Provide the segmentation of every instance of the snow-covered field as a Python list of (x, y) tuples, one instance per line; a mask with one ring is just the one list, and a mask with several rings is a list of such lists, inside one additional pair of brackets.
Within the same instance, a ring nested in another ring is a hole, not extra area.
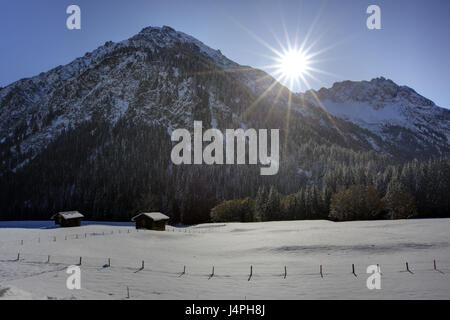
[[(0, 299), (126, 299), (128, 286), (131, 299), (420, 299), (450, 299), (450, 219), (426, 220), (357, 222), (337, 223), (325, 221), (296, 221), (292, 222), (207, 224), (184, 228), (168, 227), (166, 232), (135, 230), (131, 224), (119, 224), (86, 223), (80, 228), (56, 229), (50, 222), (0, 222)], [(81, 290), (70, 290), (66, 288), (67, 266), (78, 264), (81, 256)], [(381, 268), (381, 290), (370, 290), (366, 288), (367, 266), (379, 264)], [(319, 265), (323, 265), (323, 279), (319, 273)], [(409, 264), (411, 273), (405, 270), (406, 260)], [(253, 275), (249, 281), (250, 266), (253, 266)], [(356, 276), (352, 274), (352, 263), (356, 268)], [(433, 260), (437, 261), (437, 271), (433, 267)], [(110, 257), (111, 267), (106, 266)], [(283, 278), (286, 265), (287, 277)], [(214, 277), (210, 276), (214, 265)], [(141, 270), (143, 259), (146, 266)], [(185, 266), (187, 273), (181, 274)]]

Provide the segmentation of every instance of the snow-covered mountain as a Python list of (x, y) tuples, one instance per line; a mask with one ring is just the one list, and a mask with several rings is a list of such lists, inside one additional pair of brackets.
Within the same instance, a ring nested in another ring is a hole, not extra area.
[[(127, 40), (118, 43), (106, 42), (103, 46), (68, 64), (30, 78), (20, 80), (0, 90), (0, 143), (4, 144), (11, 138), (22, 154), (30, 152), (32, 158), (64, 131), (92, 118), (95, 113), (100, 112), (110, 123), (116, 123), (119, 118), (134, 113), (139, 119), (150, 123), (163, 125), (170, 130), (174, 126), (191, 127), (193, 120), (193, 109), (199, 102), (199, 91), (204, 90), (204, 86), (195, 83), (191, 73), (199, 72), (203, 68), (212, 73), (221, 70), (229, 74), (254, 95), (260, 95), (275, 81), (261, 71), (241, 66), (192, 37), (165, 26), (145, 28), (138, 34)], [(217, 117), (236, 115), (234, 106), (250, 105), (250, 101), (240, 101), (241, 97), (237, 93), (226, 106), (219, 98), (220, 92), (210, 90), (202, 97), (210, 110), (213, 124), (217, 125), (219, 120), (215, 119), (217, 110)], [(176, 64), (186, 62), (190, 65), (184, 66), (184, 74)], [(266, 96), (275, 97), (275, 90)]]
[[(15, 145), (19, 144), (21, 153), (30, 153), (31, 158), (64, 131), (92, 118), (96, 112), (100, 112), (113, 124), (121, 117), (135, 111), (140, 119), (167, 127), (169, 132), (176, 126), (190, 127), (193, 120), (193, 108), (199, 101), (199, 93), (191, 75), (181, 73), (177, 66), (167, 67), (167, 59), (175, 63), (189, 57), (198, 69), (204, 64), (216, 71), (221, 70), (257, 99), (263, 95), (264, 101), (286, 108), (289, 91), (279, 84), (272, 86), (275, 80), (263, 71), (239, 65), (192, 37), (169, 27), (147, 27), (130, 39), (117, 43), (107, 42), (102, 46), (65, 66), (61, 66), (32, 78), (20, 80), (0, 90), (0, 144), (15, 136)], [(399, 153), (424, 153), (428, 155), (447, 155), (449, 151), (450, 127), (450, 111), (436, 106), (433, 102), (419, 95), (412, 89), (382, 78), (369, 81), (335, 83), (331, 89), (310, 90), (291, 104), (304, 115), (319, 118), (322, 124), (330, 122), (329, 115), (311, 109), (319, 106), (324, 108), (332, 115), (351, 122), (381, 138), (381, 142), (369, 135), (353, 132), (346, 132), (362, 143), (369, 143), (372, 149), (394, 156)], [(255, 101), (241, 101), (241, 93), (228, 97), (228, 104), (219, 98), (220, 93), (210, 89), (203, 98), (209, 113), (211, 126), (224, 125), (224, 118), (237, 118)], [(301, 102), (304, 98), (309, 102), (308, 106)]]
[[(189, 210), (194, 217), (191, 222), (206, 221), (212, 206), (224, 199), (254, 196), (260, 185), (274, 185), (283, 193), (297, 192), (301, 187), (335, 180), (328, 173), (343, 171), (340, 177), (348, 183), (353, 181), (349, 172), (359, 166), (364, 174), (378, 172), (389, 164), (407, 160), (446, 156), (450, 154), (449, 111), (438, 107), (412, 90), (381, 78), (370, 81), (336, 83), (333, 88), (295, 95), (264, 71), (237, 64), (193, 37), (168, 27), (148, 27), (129, 39), (116, 43), (110, 42), (64, 66), (60, 66), (31, 78), (20, 80), (0, 89), (0, 213), (46, 218), (49, 211), (64, 209), (85, 209), (96, 218), (124, 218), (142, 208), (185, 213)], [(176, 128), (192, 128), (194, 120), (202, 121), (205, 128), (249, 128), (280, 129), (280, 171), (276, 176), (262, 179), (257, 166), (173, 166), (170, 160), (171, 143), (169, 134)]]
[[(434, 154), (448, 155), (450, 143), (450, 110), (436, 106), (432, 101), (420, 95), (412, 89), (406, 86), (399, 86), (391, 80), (382, 77), (360, 82), (347, 81), (335, 83), (330, 89), (323, 88), (317, 91), (311, 90), (304, 94), (305, 98), (312, 102), (320, 105), (332, 115), (351, 122), (374, 133), (384, 141), (394, 143), (403, 150), (402, 145), (412, 153), (417, 152), (423, 152)], [(374, 142), (372, 147), (378, 151), (383, 150)]]

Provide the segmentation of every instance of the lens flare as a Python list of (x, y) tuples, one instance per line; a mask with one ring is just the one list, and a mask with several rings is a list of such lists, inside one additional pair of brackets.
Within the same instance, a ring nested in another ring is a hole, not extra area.
[(284, 77), (291, 80), (293, 79), (297, 80), (298, 79), (305, 74), (309, 66), (309, 62), (307, 57), (302, 51), (298, 50), (290, 50), (282, 55), (278, 60), (279, 61), (278, 72)]

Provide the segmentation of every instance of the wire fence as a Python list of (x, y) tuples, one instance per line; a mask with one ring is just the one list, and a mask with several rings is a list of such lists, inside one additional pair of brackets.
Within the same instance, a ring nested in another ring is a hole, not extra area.
[[(44, 266), (67, 267), (71, 265), (78, 265), (84, 268), (104, 269), (105, 270), (112, 269), (130, 273), (147, 272), (170, 275), (213, 278), (218, 277), (240, 277), (249, 281), (255, 278), (264, 277), (278, 277), (283, 279), (300, 276), (310, 276), (322, 278), (335, 275), (348, 275), (356, 277), (361, 274), (366, 274), (367, 265), (360, 263), (338, 264), (334, 262), (319, 264), (298, 261), (287, 265), (277, 264), (250, 264), (244, 268), (243, 263), (220, 265), (207, 265), (199, 263), (188, 264), (162, 263), (156, 263), (150, 259), (136, 259), (88, 257), (79, 256), (26, 253), (17, 252), (17, 255), (7, 254), (0, 254), (0, 263), (17, 263), (38, 266)], [(383, 274), (408, 273), (412, 275), (417, 273), (436, 272), (444, 275), (450, 273), (450, 261), (437, 259), (430, 260), (419, 260), (391, 262), (380, 264), (375, 263), (378, 267), (378, 271)]]
[[(148, 230), (129, 228), (123, 228), (111, 230), (98, 230), (90, 232), (79, 233), (57, 234), (33, 237), (24, 239), (4, 240), (0, 240), (0, 248), (8, 248), (8, 253), (4, 250), (0, 251), (0, 262), (12, 262), (55, 263), (68, 265), (79, 264), (92, 267), (113, 267), (118, 268), (123, 267), (131, 270), (135, 270), (137, 265), (139, 271), (140, 270), (168, 273), (166, 267), (162, 270), (153, 269), (145, 265), (145, 259), (136, 259), (132, 262), (128, 260), (109, 257), (100, 258), (96, 257), (78, 257), (63, 255), (55, 255), (50, 253), (46, 255), (32, 254), (27, 253), (26, 255), (20, 253), (22, 247), (26, 248), (30, 244), (45, 244), (55, 242), (88, 239), (94, 237), (118, 235), (129, 235), (138, 233), (147, 232)], [(248, 275), (252, 277), (255, 275), (281, 275), (286, 278), (290, 275), (318, 275), (323, 276), (329, 274), (352, 271), (350, 273), (357, 276), (357, 272), (365, 272), (365, 270), (358, 270), (357, 266), (354, 262), (348, 267), (337, 270), (335, 264), (330, 268), (323, 264), (308, 265), (304, 263), (296, 263), (292, 266), (283, 265), (281, 266), (267, 266), (267, 264), (251, 264), (248, 268)], [(430, 270), (445, 273), (445, 271), (449, 272), (450, 261), (435, 258), (427, 261), (422, 261), (387, 263), (382, 264), (384, 269), (403, 272), (426, 271)], [(179, 228), (170, 226), (166, 226), (165, 233), (180, 233), (188, 235), (200, 234), (216, 232), (215, 228), (207, 226), (200, 228)], [(202, 266), (205, 271), (209, 269), (211, 273), (199, 272), (189, 272), (191, 276), (217, 275), (216, 266), (211, 265), (207, 268)], [(222, 271), (227, 270), (232, 272), (236, 267), (230, 264), (221, 269)], [(181, 265), (179, 269), (172, 272), (174, 274), (182, 272), (178, 270), (184, 270), (184, 274), (187, 274), (185, 265)], [(245, 273), (241, 271), (238, 273), (221, 273), (225, 276), (230, 276), (234, 274)], [(17, 248), (17, 255), (12, 256), (11, 251)], [(257, 267), (253, 273), (253, 266)], [(65, 229), (54, 229), (62, 231)]]
[[(97, 286), (96, 284), (90, 284), (90, 280), (85, 280), (83, 287), (97, 294), (111, 294), (120, 299), (135, 299), (153, 297), (158, 290), (171, 296), (172, 292), (170, 288), (176, 288), (176, 294), (185, 297), (190, 296), (189, 289), (205, 282), (211, 285), (202, 285), (202, 290), (196, 291), (202, 294), (220, 286), (226, 285), (222, 292), (231, 296), (236, 294), (232, 287), (241, 283), (256, 284), (273, 286), (276, 282), (283, 286), (308, 285), (322, 287), (328, 280), (345, 279), (347, 288), (352, 281), (364, 280), (369, 276), (366, 271), (368, 265), (363, 263), (354, 264), (332, 261), (324, 261), (323, 264), (298, 261), (287, 264), (261, 263), (250, 264), (235, 262), (235, 264), (228, 263), (207, 264), (200, 261), (183, 264), (181, 259), (177, 262), (163, 262), (158, 259), (118, 258), (50, 254), (20, 253), (15, 254), (0, 254), (0, 284), (20, 279), (48, 274), (64, 273), (63, 278), (67, 276), (65, 272), (69, 266), (78, 265), (82, 271), (83, 279), (92, 279), (106, 281), (108, 285)], [(416, 278), (420, 281), (427, 279), (434, 273), (445, 281), (449, 280), (450, 268), (450, 261), (438, 259), (431, 260), (420, 260), (389, 262), (378, 264), (378, 271), (383, 278), (397, 279)], [(161, 284), (155, 286), (155, 280)], [(253, 291), (248, 287), (248, 294)], [(353, 286), (359, 286), (356, 282)], [(180, 287), (183, 292), (178, 291)]]
[[(122, 230), (122, 229), (99, 231), (77, 233), (61, 234), (61, 233), (50, 235), (46, 235), (16, 239), (0, 240), (0, 248), (10, 245), (18, 245), (23, 246), (32, 243), (32, 244), (47, 243), (62, 241), (85, 239), (92, 237), (104, 236), (117, 235), (123, 235), (149, 231), (144, 229), (128, 228)], [(165, 232), (177, 233), (192, 234), (203, 234), (212, 232), (212, 228), (179, 228), (170, 226), (166, 226)], [(57, 230), (65, 230), (63, 229), (54, 229)]]
[[(84, 272), (101, 273), (106, 277), (121, 282), (138, 277), (139, 281), (149, 275), (157, 277), (168, 277), (174, 281), (178, 279), (192, 279), (196, 281), (203, 279), (213, 281), (217, 279), (233, 279), (238, 281), (251, 282), (268, 279), (277, 279), (281, 281), (301, 281), (307, 279), (313, 279), (317, 280), (345, 276), (349, 279), (359, 279), (367, 276), (368, 258), (361, 254), (361, 259), (349, 262), (351, 258), (347, 256), (342, 261), (328, 260), (323, 257), (306, 260), (299, 254), (298, 261), (294, 258), (285, 263), (255, 261), (255, 263), (246, 263), (253, 257), (243, 257), (244, 261), (231, 261), (218, 260), (216, 264), (200, 261), (187, 260), (183, 264), (183, 257), (177, 260), (170, 256), (165, 262), (160, 254), (151, 259), (148, 254), (144, 257), (135, 256), (128, 251), (125, 257), (103, 256), (77, 256), (73, 254), (61, 254), (50, 251), (57, 249), (47, 245), (51, 243), (64, 241), (77, 241), (97, 237), (136, 235), (148, 231), (131, 228), (121, 227), (120, 229), (98, 230), (89, 232), (64, 234), (64, 229), (60, 229), (51, 235), (39, 235), (24, 239), (2, 240), (0, 244), (0, 252), (0, 273), (3, 281), (12, 280), (29, 275), (33, 275), (49, 272), (62, 272), (72, 265), (79, 265)], [(434, 273), (442, 275), (447, 279), (450, 272), (450, 262), (449, 257), (436, 256), (431, 258), (426, 254), (426, 258), (406, 260), (381, 257), (382, 261), (372, 261), (382, 276), (395, 276), (401, 274), (413, 276)], [(216, 228), (179, 228), (167, 226), (165, 232), (182, 234), (188, 236), (204, 233), (216, 232)], [(145, 288), (136, 288), (135, 281), (129, 281), (133, 283), (132, 296), (146, 296)], [(126, 297), (130, 298), (130, 287), (128, 282)], [(49, 250), (48, 254), (43, 254), (41, 250)], [(41, 251), (28, 252), (37, 248)], [(8, 269), (11, 275), (8, 279)], [(127, 276), (127, 280), (121, 278)]]

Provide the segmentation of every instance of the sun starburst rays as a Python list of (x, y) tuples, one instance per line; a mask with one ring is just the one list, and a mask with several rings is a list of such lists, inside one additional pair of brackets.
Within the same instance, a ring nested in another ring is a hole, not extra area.
[(321, 9), (307, 30), (305, 34), (301, 35), (301, 31), (300, 24), (298, 24), (293, 37), (289, 34), (288, 29), (282, 18), (282, 35), (281, 39), (275, 31), (267, 24), (269, 32), (275, 40), (275, 44), (271, 44), (269, 40), (260, 37), (237, 21), (233, 21), (247, 32), (250, 36), (269, 50), (269, 54), (264, 54), (260, 52), (253, 53), (271, 62), (267, 65), (258, 68), (267, 71), (267, 74), (261, 76), (261, 79), (256, 79), (256, 82), (264, 81), (268, 78), (271, 79), (270, 84), (258, 95), (253, 103), (244, 111), (243, 116), (247, 114), (258, 105), (260, 101), (270, 93), (276, 90), (272, 106), (266, 116), (265, 122), (271, 118), (273, 113), (277, 108), (276, 103), (282, 96), (287, 97), (287, 110), (285, 122), (286, 139), (284, 147), (286, 147), (289, 130), (292, 108), (299, 108), (299, 98), (304, 106), (306, 102), (305, 95), (297, 95), (293, 92), (300, 92), (309, 90), (313, 100), (321, 109), (325, 110), (325, 115), (330, 124), (336, 128), (337, 132), (347, 140), (333, 117), (327, 112), (319, 98), (312, 89), (311, 82), (323, 85), (320, 75), (336, 78), (341, 78), (341, 76), (319, 68), (325, 62), (336, 59), (324, 58), (322, 55), (347, 40), (337, 42), (324, 47), (320, 47), (319, 43), (330, 30), (322, 30), (322, 34), (317, 34), (313, 30), (319, 20), (321, 12), (323, 8)]

